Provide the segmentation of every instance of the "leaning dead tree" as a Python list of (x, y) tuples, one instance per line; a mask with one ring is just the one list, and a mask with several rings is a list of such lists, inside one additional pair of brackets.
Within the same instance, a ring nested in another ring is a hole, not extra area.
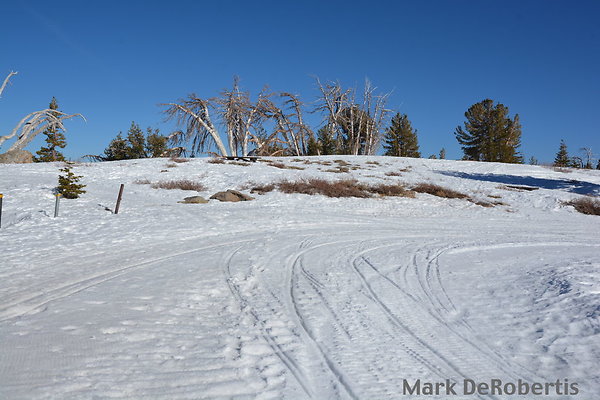
[[(67, 114), (56, 110), (48, 109), (44, 109), (27, 114), (24, 118), (22, 118), (9, 134), (0, 137), (0, 147), (5, 142), (16, 137), (17, 138), (7, 151), (17, 150), (21, 150), (26, 146), (40, 133), (49, 128), (59, 129), (67, 131), (62, 122), (74, 117), (80, 117), (85, 120), (81, 114)], [(17, 75), (17, 72), (10, 72), (3, 82), (2, 86), (0, 86), (0, 98), (12, 75)]]

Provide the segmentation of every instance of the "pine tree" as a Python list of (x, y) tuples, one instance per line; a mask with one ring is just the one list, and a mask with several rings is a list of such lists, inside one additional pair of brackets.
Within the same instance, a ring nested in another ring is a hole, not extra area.
[(65, 173), (65, 175), (59, 175), (58, 180), (58, 184), (57, 191), (65, 198), (70, 199), (74, 199), (79, 197), (79, 195), (85, 193), (86, 191), (82, 189), (87, 185), (80, 184), (78, 183), (82, 176), (77, 176), (71, 171), (73, 164), (72, 162), (67, 162), (64, 168), (60, 169), (60, 171)]
[(445, 148), (442, 148), (440, 151), (439, 155), (439, 159), (446, 159), (446, 152)]
[(384, 146), (385, 151), (384, 155), (391, 156), (410, 157), (417, 158), (421, 157), (418, 144), (417, 131), (413, 129), (409, 120), (406, 114), (397, 113), (392, 119), (391, 125), (386, 131), (384, 135)]
[[(46, 136), (45, 141), (47, 145), (36, 152), (37, 156), (33, 158), (35, 162), (43, 162), (64, 161), (65, 159), (63, 154), (56, 149), (66, 147), (66, 140), (64, 134), (58, 130), (56, 126), (50, 124), (46, 130), (42, 133)], [(58, 104), (56, 98), (53, 97), (49, 105), (49, 109), (54, 110), (58, 110)], [(56, 117), (59, 114), (55, 114)]]
[(147, 158), (145, 150), (145, 139), (144, 134), (142, 130), (139, 125), (132, 121), (132, 123), (128, 131), (127, 140), (129, 145), (128, 152), (128, 159), (132, 159)]
[(555, 157), (554, 164), (554, 166), (559, 167), (567, 167), (571, 165), (572, 163), (567, 150), (567, 146), (563, 139), (561, 141), (559, 149)]
[(319, 155), (320, 153), (319, 144), (318, 142), (312, 134), (308, 139), (306, 155), (311, 156)]
[(120, 131), (115, 139), (111, 140), (108, 147), (104, 151), (104, 156), (100, 157), (103, 161), (111, 161), (128, 159), (130, 152), (128, 144), (126, 140), (122, 137), (122, 133)]
[(464, 129), (460, 126), (456, 127), (455, 135), (456, 139), (460, 143), (464, 153), (463, 159), (469, 160), (514, 163), (523, 163), (523, 158), (518, 149), (521, 144), (521, 128), (518, 113), (512, 120), (508, 115), (509, 109), (501, 103), (494, 105), (493, 100), (486, 99), (469, 107), (465, 115), (467, 120), (464, 124)]
[(147, 128), (147, 132), (145, 148), (145, 152), (148, 157), (164, 157), (168, 154), (167, 137), (160, 135), (158, 129), (152, 130), (151, 128)]
[(320, 151), (320, 155), (332, 155), (336, 154), (336, 150), (337, 148), (335, 139), (332, 134), (329, 130), (327, 126), (323, 126), (317, 133)]

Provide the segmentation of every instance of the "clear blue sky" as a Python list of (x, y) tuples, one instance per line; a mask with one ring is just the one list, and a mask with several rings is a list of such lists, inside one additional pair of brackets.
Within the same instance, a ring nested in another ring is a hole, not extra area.
[[(527, 158), (533, 155), (541, 161), (551, 161), (564, 137), (572, 154), (585, 145), (600, 155), (600, 1), (461, 1), (143, 1), (12, 1), (3, 3), (0, 25), (0, 79), (12, 70), (20, 71), (0, 100), (0, 133), (5, 134), (28, 112), (46, 107), (53, 95), (57, 97), (62, 111), (84, 114), (88, 122), (73, 121), (68, 123), (66, 156), (75, 159), (85, 154), (99, 154), (119, 131), (126, 131), (133, 119), (143, 126), (159, 127), (164, 134), (175, 128), (164, 122), (159, 103), (173, 101), (193, 91), (202, 97), (211, 97), (230, 85), (234, 74), (240, 75), (242, 87), (255, 95), (265, 83), (274, 90), (295, 92), (305, 100), (314, 100), (317, 94), (312, 76), (317, 75), (323, 80), (338, 80), (345, 85), (361, 85), (367, 76), (382, 91), (393, 91), (388, 106), (407, 115), (417, 130), (423, 155), (436, 154), (444, 146), (450, 159), (463, 155), (453, 133), (469, 106), (487, 97), (503, 103), (520, 116), (523, 129), (521, 150)], [(40, 139), (28, 148), (34, 152), (40, 146)]]

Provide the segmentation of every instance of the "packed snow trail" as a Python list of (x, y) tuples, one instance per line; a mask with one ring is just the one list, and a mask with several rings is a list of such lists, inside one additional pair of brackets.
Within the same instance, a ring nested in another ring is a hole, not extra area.
[[(483, 383), (497, 378), (506, 381), (552, 382), (566, 378), (579, 384), (582, 399), (600, 390), (599, 360), (600, 230), (591, 217), (528, 208), (532, 215), (478, 208), (461, 201), (446, 203), (444, 208), (416, 199), (331, 199), (291, 196), (282, 200), (276, 196), (242, 204), (211, 204), (199, 207), (151, 203), (114, 216), (102, 210), (77, 214), (65, 204), (65, 218), (54, 220), (41, 215), (16, 220), (0, 233), (4, 250), (0, 275), (0, 399), (135, 398), (188, 399), (401, 399), (414, 397), (402, 394), (404, 380), (461, 382), (465, 377)], [(457, 399), (509, 399), (515, 396), (484, 395), (452, 396)], [(540, 193), (530, 203), (554, 204), (549, 193)]]

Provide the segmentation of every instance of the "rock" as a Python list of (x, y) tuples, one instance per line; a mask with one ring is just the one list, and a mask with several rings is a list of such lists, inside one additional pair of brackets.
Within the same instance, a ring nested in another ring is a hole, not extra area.
[(232, 202), (245, 201), (254, 200), (254, 198), (235, 190), (228, 190), (224, 192), (219, 192), (210, 197), (210, 199), (214, 199), (225, 202)]
[(0, 163), (33, 163), (33, 156), (30, 152), (25, 150), (15, 149), (16, 150), (11, 150), (4, 153), (0, 155)]
[(185, 197), (183, 201), (179, 201), (178, 203), (191, 204), (201, 204), (208, 203), (208, 200), (207, 200), (201, 196), (192, 196), (190, 197)]

